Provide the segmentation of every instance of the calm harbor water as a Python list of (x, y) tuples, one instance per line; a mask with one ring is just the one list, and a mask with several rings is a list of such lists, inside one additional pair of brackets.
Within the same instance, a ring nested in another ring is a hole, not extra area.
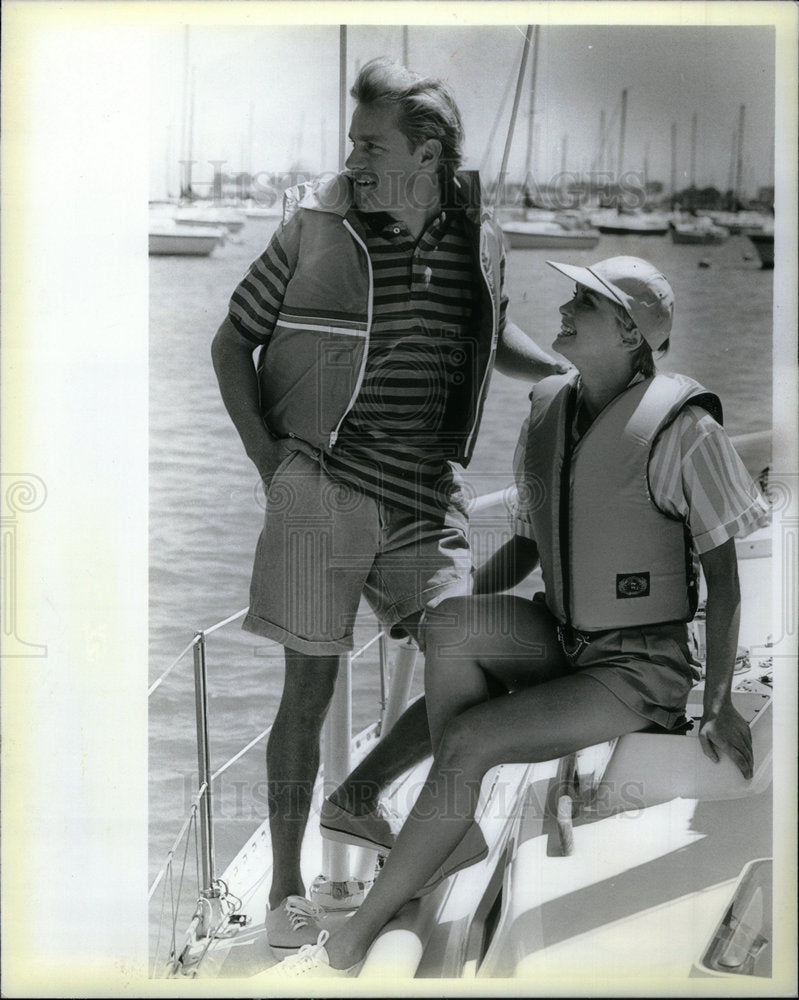
[[(150, 267), (150, 681), (160, 676), (191, 640), (196, 629), (208, 627), (246, 607), (252, 556), (264, 513), (260, 482), (221, 403), (210, 359), (210, 344), (236, 283), (267, 242), (276, 220), (251, 218), (241, 232), (207, 258), (152, 257)], [(670, 279), (678, 298), (671, 352), (659, 367), (692, 375), (723, 398), (726, 428), (733, 434), (766, 429), (771, 426), (772, 271), (762, 271), (754, 249), (745, 236), (733, 236), (719, 247), (674, 246), (668, 237), (604, 236), (592, 251), (517, 250), (509, 254), (507, 276), (511, 317), (547, 350), (560, 327), (557, 307), (570, 294), (569, 282), (544, 264), (548, 258), (584, 264), (621, 253), (643, 256), (659, 266)], [(236, 622), (209, 640), (209, 683), (212, 772), (271, 722), (281, 695), (282, 671), (280, 649), (241, 631)], [(158, 873), (187, 812), (197, 783), (192, 665), (188, 655), (150, 698), (149, 882)], [(527, 411), (529, 386), (494, 374), (476, 453), (465, 477), (477, 494), (511, 485), (510, 464), (519, 426)], [(262, 744), (222, 777), (217, 787), (216, 862), (220, 873), (246, 837), (266, 815)], [(379, 680), (374, 657), (366, 656), (354, 665), (354, 726), (360, 728), (372, 720), (379, 705)], [(478, 562), (494, 543), (502, 523), (482, 527), (477, 542)], [(358, 633), (364, 642), (371, 632), (367, 615)], [(152, 913), (158, 915), (160, 892), (156, 892)]]

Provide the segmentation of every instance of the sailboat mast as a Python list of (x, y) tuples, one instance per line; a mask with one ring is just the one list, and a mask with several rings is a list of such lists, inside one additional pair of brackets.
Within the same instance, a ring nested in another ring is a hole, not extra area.
[(677, 126), (676, 122), (672, 122), (671, 129), (671, 168), (670, 183), (672, 199), (672, 208), (677, 192), (677, 158), (676, 154), (677, 140)]
[(181, 199), (189, 196), (190, 190), (190, 183), (189, 179), (191, 167), (187, 162), (191, 157), (190, 115), (191, 117), (190, 104), (189, 29), (187, 25), (184, 29), (183, 50), (183, 86), (181, 116), (181, 132), (180, 157), (183, 161), (180, 176), (179, 190)]
[(494, 194), (494, 206), (499, 202), (500, 189), (504, 189), (504, 183), (516, 119), (526, 67), (528, 51), (532, 41), (535, 26), (528, 25), (525, 34), (522, 50), (521, 60), (509, 125), (496, 187)]
[(195, 98), (195, 73), (193, 67), (190, 72), (189, 101), (188, 124), (187, 129), (188, 133), (186, 158), (187, 162), (185, 176), (185, 181), (186, 191), (184, 196), (190, 199), (193, 198), (191, 179), (193, 160), (194, 132)]
[(344, 170), (346, 155), (346, 75), (347, 49), (347, 32), (346, 25), (341, 25), (339, 41), (339, 145), (338, 166), (339, 172)]
[(620, 187), (623, 169), (625, 137), (627, 102), (627, 88), (622, 90), (619, 144), (619, 148), (617, 170), (618, 172), (617, 181)]
[(736, 209), (741, 206), (742, 182), (743, 154), (744, 123), (745, 115), (745, 105), (741, 105), (739, 113), (736, 177), (735, 191)]
[(527, 142), (525, 162), (524, 184), (526, 189), (530, 176), (532, 161), (532, 150), (534, 126), (535, 97), (538, 59), (538, 35), (539, 31), (538, 26), (534, 26), (533, 55), (531, 72), (530, 97)]

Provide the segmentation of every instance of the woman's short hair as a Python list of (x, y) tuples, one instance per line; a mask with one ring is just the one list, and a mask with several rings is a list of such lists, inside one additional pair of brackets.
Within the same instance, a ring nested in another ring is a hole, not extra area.
[(452, 96), (442, 81), (432, 78), (425, 78), (384, 57), (378, 57), (365, 64), (360, 71), (351, 90), (351, 96), (360, 104), (385, 103), (396, 107), (398, 127), (415, 150), (426, 139), (435, 138), (441, 143), (440, 165), (446, 173), (454, 173), (461, 165), (464, 134), (460, 113)]
[[(640, 343), (631, 356), (632, 369), (634, 374), (640, 373), (644, 378), (651, 378), (657, 373), (652, 349), (648, 343), (642, 338)], [(626, 332), (630, 333), (637, 329), (630, 315), (622, 305), (613, 303), (619, 321)], [(670, 341), (668, 338), (660, 347), (657, 352), (659, 358), (665, 355), (669, 348)]]

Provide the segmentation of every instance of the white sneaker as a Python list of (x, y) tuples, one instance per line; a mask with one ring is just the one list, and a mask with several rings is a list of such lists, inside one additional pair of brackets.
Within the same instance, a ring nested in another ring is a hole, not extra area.
[(320, 935), (321, 927), (319, 921), (321, 910), (305, 897), (293, 895), (288, 897), (273, 909), (267, 909), (265, 921), (268, 943), (275, 956), (279, 958), (297, 951), (301, 946), (314, 944)]
[(252, 981), (256, 982), (260, 979), (291, 978), (302, 976), (322, 978), (337, 978), (348, 977), (356, 967), (345, 970), (338, 970), (330, 967), (329, 957), (324, 946), (329, 937), (329, 931), (323, 930), (319, 935), (316, 943), (303, 945), (296, 954), (290, 956), (257, 977), (252, 977)]

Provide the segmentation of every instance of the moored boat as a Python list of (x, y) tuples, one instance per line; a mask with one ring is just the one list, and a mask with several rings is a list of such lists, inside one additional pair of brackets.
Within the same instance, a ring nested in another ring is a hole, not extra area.
[(218, 205), (206, 205), (198, 203), (178, 208), (173, 215), (177, 223), (189, 226), (210, 226), (221, 227), (234, 234), (240, 232), (246, 221), (245, 213), (237, 209)]
[(600, 238), (600, 232), (582, 217), (558, 212), (550, 219), (532, 219), (510, 220), (500, 224), (507, 244), (512, 249), (562, 248), (567, 249), (591, 249), (596, 246)]
[(760, 259), (762, 269), (774, 269), (774, 233), (773, 229), (764, 229), (751, 231), (745, 229), (744, 233), (754, 246)]
[(149, 224), (148, 243), (149, 255), (209, 256), (217, 245), (224, 241), (225, 233), (223, 229), (206, 225), (200, 226), (182, 224), (168, 217), (151, 219)]
[(742, 210), (737, 212), (729, 211), (709, 211), (705, 214), (716, 224), (728, 229), (731, 235), (747, 234), (751, 231), (759, 231), (767, 229), (773, 224), (773, 219), (767, 215), (760, 212), (748, 210)]
[(600, 233), (616, 235), (663, 236), (669, 231), (669, 220), (667, 216), (659, 213), (639, 212), (630, 212), (614, 209), (592, 212), (591, 221)]
[(719, 245), (725, 242), (730, 234), (728, 229), (715, 223), (707, 217), (700, 217), (686, 221), (672, 222), (670, 228), (672, 242), (676, 244), (699, 245)]

